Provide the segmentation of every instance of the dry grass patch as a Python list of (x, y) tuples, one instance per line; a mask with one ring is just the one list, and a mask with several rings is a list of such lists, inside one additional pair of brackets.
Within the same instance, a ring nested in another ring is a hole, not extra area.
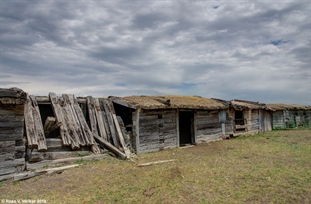
[[(235, 139), (199, 145), (192, 148), (167, 150), (159, 152), (140, 155), (132, 161), (122, 161), (112, 158), (95, 161), (83, 161), (80, 167), (67, 170), (61, 174), (50, 176), (43, 176), (19, 182), (2, 183), (0, 189), (0, 199), (45, 199), (50, 203), (311, 203), (311, 129), (299, 130), (273, 131), (249, 137), (239, 137)], [(137, 167), (137, 164), (167, 159), (177, 159), (177, 161), (163, 164), (143, 167)]]

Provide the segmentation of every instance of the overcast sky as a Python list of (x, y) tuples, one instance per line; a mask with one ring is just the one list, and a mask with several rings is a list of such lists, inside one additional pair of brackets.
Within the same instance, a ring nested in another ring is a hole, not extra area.
[(1, 0), (1, 28), (1, 70), (0, 87), (19, 87), (33, 95), (46, 95), (50, 92), (76, 94), (76, 96), (95, 96), (160, 95), (164, 94), (193, 95), (225, 99), (241, 99), (272, 103), (278, 102), (311, 105), (311, 60), (310, 56), (311, 34), (310, 1), (304, 1), (179, 1), (175, 0), (135, 1), (125, 0), (117, 1), (93, 0), (83, 1), (29, 1)]

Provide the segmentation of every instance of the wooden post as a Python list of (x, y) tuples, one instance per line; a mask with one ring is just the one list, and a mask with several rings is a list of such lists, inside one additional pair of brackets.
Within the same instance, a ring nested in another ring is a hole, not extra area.
[(139, 118), (141, 109), (139, 108), (137, 108), (136, 111), (136, 129), (135, 127), (136, 133), (136, 154), (138, 155), (140, 152), (140, 146), (139, 133), (139, 129), (140, 127), (139, 122)]
[(120, 158), (122, 159), (126, 159), (128, 157), (124, 154), (118, 149), (106, 141), (102, 138), (98, 136), (94, 136), (94, 138), (98, 141), (100, 145), (107, 149), (116, 155)]
[(179, 109), (176, 109), (176, 123), (177, 137), (176, 141), (177, 143), (177, 147), (180, 147), (180, 139), (179, 124)]

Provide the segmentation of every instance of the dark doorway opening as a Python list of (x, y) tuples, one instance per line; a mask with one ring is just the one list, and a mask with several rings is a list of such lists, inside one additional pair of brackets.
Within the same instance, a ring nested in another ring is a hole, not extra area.
[(183, 146), (189, 144), (193, 144), (194, 142), (194, 112), (188, 111), (180, 111), (179, 114), (179, 140), (180, 146)]
[(134, 110), (130, 108), (126, 107), (123, 106), (115, 103), (113, 103), (116, 115), (121, 117), (125, 126), (127, 131), (132, 131), (132, 127), (133, 123), (132, 118), (132, 114)]
[(235, 110), (235, 130), (236, 132), (241, 131), (246, 131), (246, 119), (245, 121), (243, 111), (237, 110)]
[(55, 117), (54, 114), (51, 104), (38, 104), (39, 109), (42, 122), (43, 127), (44, 126), (45, 122), (48, 116), (49, 117)]

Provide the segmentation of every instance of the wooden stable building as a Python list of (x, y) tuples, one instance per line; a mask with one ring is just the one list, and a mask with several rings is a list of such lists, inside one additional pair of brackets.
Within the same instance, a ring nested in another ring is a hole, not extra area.
[(272, 129), (281, 129), (299, 127), (303, 126), (306, 127), (310, 127), (311, 125), (311, 107), (304, 106), (295, 104), (268, 104), (267, 103), (266, 110), (271, 112), (272, 118), (271, 125), (272, 123)]
[(143, 96), (115, 97), (111, 97), (117, 115), (121, 116), (127, 128), (127, 130), (131, 132), (132, 146), (137, 154), (162, 150), (160, 149), (173, 148), (193, 144), (205, 141), (210, 141), (221, 140), (226, 134), (225, 130), (226, 114), (225, 110), (228, 108), (228, 104), (212, 99), (204, 98), (197, 96), (177, 96), (168, 95), (164, 96)]
[(257, 102), (248, 101), (235, 99), (235, 100), (230, 101), (230, 106), (227, 112), (228, 117), (227, 118), (228, 124), (227, 134), (230, 134), (234, 136), (241, 135), (250, 135), (269, 130), (269, 126), (270, 116), (264, 111), (265, 105), (261, 103)]
[(311, 127), (311, 107), (297, 105), (277, 104), (270, 104), (266, 105), (261, 103), (242, 100), (225, 101), (220, 99), (212, 99), (195, 96), (176, 96), (172, 95), (160, 96), (137, 96), (119, 97), (111, 96), (107, 98), (77, 97), (71, 94), (58, 95), (51, 93), (47, 96), (32, 96), (17, 88), (0, 89), (0, 181), (11, 178), (22, 179), (26, 177), (15, 174), (27, 169), (32, 169), (47, 164), (51, 161), (71, 159), (94, 153), (97, 158), (101, 158), (102, 153), (108, 151), (122, 159), (130, 158), (132, 153), (138, 154), (162, 150), (168, 148), (174, 148), (204, 142), (217, 141), (231, 136), (250, 135), (275, 129), (291, 128), (301, 126)]

